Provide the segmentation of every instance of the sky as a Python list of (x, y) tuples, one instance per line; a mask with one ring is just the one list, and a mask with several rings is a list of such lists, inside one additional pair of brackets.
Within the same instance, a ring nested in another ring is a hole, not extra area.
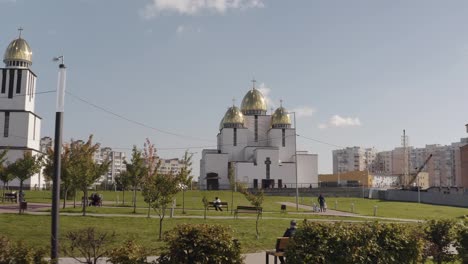
[[(374, 147), (379, 151), (390, 150), (401, 145), (401, 134), (405, 128), (411, 146), (423, 147), (427, 144), (449, 144), (467, 136), (464, 126), (468, 121), (468, 1), (404, 0), (379, 1), (371, 0), (74, 0), (0, 0), (0, 53), (18, 35), (18, 27), (24, 28), (22, 35), (33, 49), (33, 70), (37, 75), (37, 93), (56, 90), (58, 66), (52, 57), (63, 55), (67, 66), (67, 89), (64, 119), (64, 140), (85, 139), (91, 134), (101, 145), (129, 153), (133, 145), (141, 148), (148, 137), (164, 159), (182, 157), (185, 149), (194, 154), (193, 175), (198, 176), (202, 148), (215, 148), (219, 124), (233, 98), (238, 106), (252, 85), (252, 78), (268, 100), (268, 109), (278, 107), (281, 99), (285, 108), (296, 113), (298, 149), (318, 154), (319, 173), (332, 173), (332, 150), (349, 146)], [(42, 118), (41, 136), (54, 136), (55, 108), (55, 92), (37, 94), (36, 111)]]

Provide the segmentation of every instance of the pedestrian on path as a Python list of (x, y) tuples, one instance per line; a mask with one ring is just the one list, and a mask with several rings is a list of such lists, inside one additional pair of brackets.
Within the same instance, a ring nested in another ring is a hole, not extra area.
[(320, 206), (320, 212), (325, 212), (326, 210), (325, 203), (325, 199), (323, 195), (321, 193), (318, 198), (318, 202)]

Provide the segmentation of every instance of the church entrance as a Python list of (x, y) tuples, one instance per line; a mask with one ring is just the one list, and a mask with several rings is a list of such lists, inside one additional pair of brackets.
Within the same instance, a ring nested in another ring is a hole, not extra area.
[(219, 190), (219, 178), (217, 173), (208, 173), (206, 177), (207, 185), (207, 190)]
[(274, 188), (274, 183), (275, 185), (274, 179), (262, 179), (262, 188), (265, 189)]

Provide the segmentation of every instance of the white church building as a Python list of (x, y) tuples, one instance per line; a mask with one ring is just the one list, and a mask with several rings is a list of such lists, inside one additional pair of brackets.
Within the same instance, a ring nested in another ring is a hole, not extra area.
[(243, 98), (240, 109), (234, 105), (227, 110), (220, 124), (217, 139), (217, 149), (203, 149), (200, 164), (199, 188), (205, 190), (230, 189), (230, 182), (228, 176), (229, 169), (233, 166), (233, 173), (236, 181), (244, 184), (250, 188), (290, 188), (316, 186), (318, 179), (318, 155), (296, 150), (296, 128), (291, 126), (290, 114), (282, 105), (274, 111), (272, 115), (267, 115), (267, 107), (265, 99), (261, 92), (255, 88), (255, 81), (253, 87)]
[[(11, 163), (20, 158), (22, 158), (25, 151), (29, 151), (34, 155), (40, 154), (40, 143), (41, 117), (35, 113), (36, 76), (30, 68), (32, 61), (32, 52), (30, 46), (21, 36), (11, 42), (6, 49), (3, 60), (5, 67), (0, 69), (0, 150), (8, 149), (6, 164)], [(45, 181), (40, 173), (32, 176), (29, 180), (24, 182), (24, 188), (43, 188)], [(20, 182), (16, 179), (9, 183), (9, 187), (18, 187)]]

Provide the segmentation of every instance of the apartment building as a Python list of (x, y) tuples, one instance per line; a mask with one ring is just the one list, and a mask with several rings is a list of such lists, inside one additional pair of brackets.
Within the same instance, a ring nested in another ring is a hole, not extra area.
[(355, 146), (353, 147), (349, 147), (342, 149), (337, 150), (333, 150), (333, 174), (355, 171), (359, 171), (370, 170), (375, 167), (375, 161), (377, 157), (377, 151), (373, 148), (364, 148)]
[(94, 158), (96, 163), (101, 164), (106, 160), (110, 161), (109, 168), (107, 174), (102, 176), (97, 182), (103, 182), (107, 184), (111, 184), (115, 182), (116, 176), (120, 175), (121, 172), (126, 170), (126, 167), (124, 163), (125, 159), (125, 154), (126, 153), (112, 150), (112, 148), (108, 147), (104, 147), (95, 152)]

